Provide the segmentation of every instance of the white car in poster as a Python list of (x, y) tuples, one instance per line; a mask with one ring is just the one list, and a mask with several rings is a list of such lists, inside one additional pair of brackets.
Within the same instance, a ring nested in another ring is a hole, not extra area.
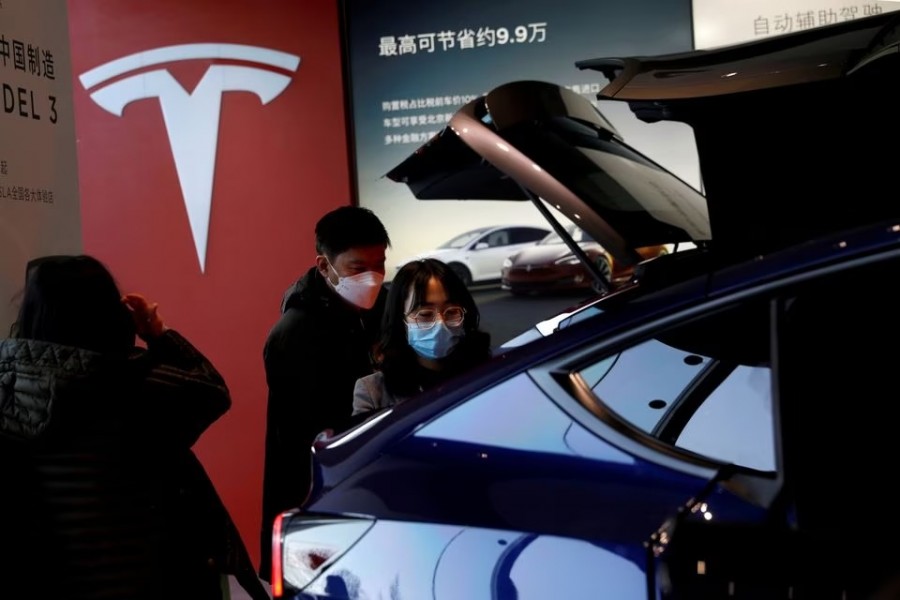
[(500, 280), (502, 263), (506, 258), (524, 248), (533, 245), (550, 233), (549, 228), (526, 225), (507, 225), (483, 227), (465, 232), (440, 245), (436, 249), (420, 253), (413, 257), (399, 262), (397, 269), (409, 262), (425, 258), (435, 258), (449, 265), (463, 281), (467, 285)]

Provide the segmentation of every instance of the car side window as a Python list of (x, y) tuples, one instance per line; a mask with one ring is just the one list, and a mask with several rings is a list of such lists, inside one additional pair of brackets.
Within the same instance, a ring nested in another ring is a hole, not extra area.
[(487, 242), (488, 246), (492, 248), (495, 247), (510, 245), (509, 236), (510, 238), (509, 230), (498, 230), (487, 235), (482, 241)]
[(774, 427), (771, 391), (771, 373), (767, 367), (739, 366), (710, 394), (688, 421), (674, 445), (708, 456), (765, 471), (775, 470)]
[(655, 337), (590, 362), (578, 371), (580, 378), (593, 392), (595, 401), (634, 427), (667, 443), (715, 460), (766, 471), (775, 469), (774, 429), (766, 304), (760, 303), (722, 312), (661, 333)]
[(544, 238), (548, 233), (546, 230), (522, 227), (510, 230), (512, 235), (511, 240), (511, 244), (519, 244), (536, 242)]

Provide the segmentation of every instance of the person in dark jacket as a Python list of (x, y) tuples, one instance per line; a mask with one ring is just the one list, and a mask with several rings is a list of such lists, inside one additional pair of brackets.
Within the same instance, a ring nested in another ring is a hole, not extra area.
[(411, 398), (489, 360), (491, 356), (490, 335), (480, 329), (480, 314), (474, 299), (463, 281), (444, 263), (436, 259), (424, 259), (408, 263), (399, 270), (392, 281), (382, 324), (382, 336), (379, 348), (379, 370), (356, 381), (353, 397), (353, 415), (362, 418), (371, 413)]
[(311, 484), (311, 446), (316, 436), (325, 430), (339, 431), (350, 425), (353, 386), (358, 378), (372, 372), (372, 350), (379, 336), (379, 324), (384, 305), (385, 292), (382, 285), (385, 271), (385, 254), (390, 242), (387, 231), (374, 213), (362, 207), (345, 206), (327, 213), (316, 224), (316, 264), (284, 294), (281, 316), (268, 335), (263, 354), (268, 390), (259, 575), (268, 581), (271, 577), (272, 523), (281, 512), (302, 506)]
[[(0, 541), (5, 549), (0, 566), (0, 598), (96, 600), (137, 600), (165, 598), (223, 599), (223, 574), (232, 572), (255, 600), (268, 598), (230, 518), (191, 447), (209, 426), (230, 408), (230, 395), (221, 376), (205, 357), (177, 332), (165, 327), (156, 307), (139, 294), (121, 296), (112, 275), (100, 262), (90, 256), (58, 256), (32, 261), (13, 338), (0, 340), (0, 461), (3, 485), (0, 495)], [(135, 347), (136, 333), (146, 344), (146, 348)]]

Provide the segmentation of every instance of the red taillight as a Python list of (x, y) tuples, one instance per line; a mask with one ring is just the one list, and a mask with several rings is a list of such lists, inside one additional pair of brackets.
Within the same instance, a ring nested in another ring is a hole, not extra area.
[(271, 578), (273, 598), (281, 598), (284, 590), (283, 585), (282, 535), (283, 514), (279, 514), (274, 521), (272, 533), (271, 572)]
[(316, 571), (328, 560), (332, 557), (332, 553), (321, 549), (319, 550), (311, 550), (306, 556), (306, 564), (311, 571)]

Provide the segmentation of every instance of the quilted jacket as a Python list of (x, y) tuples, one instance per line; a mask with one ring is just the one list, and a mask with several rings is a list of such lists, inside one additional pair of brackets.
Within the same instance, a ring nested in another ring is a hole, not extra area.
[(213, 366), (179, 334), (171, 330), (128, 357), (115, 358), (76, 348), (24, 339), (0, 339), (0, 536), (0, 545), (17, 550), (0, 562), (0, 598), (70, 598), (75, 599), (214, 598), (229, 554), (246, 553), (217, 494), (190, 449), (205, 429), (230, 408), (230, 396), (223, 380)]

